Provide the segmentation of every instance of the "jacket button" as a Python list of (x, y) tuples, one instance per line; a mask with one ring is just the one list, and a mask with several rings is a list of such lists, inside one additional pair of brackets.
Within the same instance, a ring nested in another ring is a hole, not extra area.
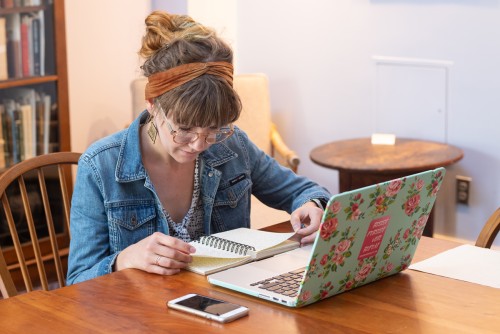
[(134, 214), (131, 218), (131, 223), (133, 226), (137, 225), (137, 219), (135, 215)]
[(213, 172), (209, 172), (208, 175), (209, 177), (213, 177), (214, 173), (213, 175)]

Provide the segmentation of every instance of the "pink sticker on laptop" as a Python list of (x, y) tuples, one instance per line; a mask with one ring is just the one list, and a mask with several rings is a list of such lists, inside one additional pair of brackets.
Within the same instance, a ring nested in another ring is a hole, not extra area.
[(362, 260), (369, 257), (376, 255), (379, 249), (390, 220), (390, 216), (385, 216), (372, 220), (369, 227), (362, 245), (358, 260)]

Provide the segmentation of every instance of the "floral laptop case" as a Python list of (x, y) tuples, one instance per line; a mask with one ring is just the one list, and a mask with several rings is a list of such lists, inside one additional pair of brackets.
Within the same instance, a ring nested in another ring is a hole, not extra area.
[(301, 307), (397, 273), (407, 268), (411, 262), (418, 243), (430, 214), (445, 173), (444, 168), (439, 168), (332, 196), (325, 209), (315, 242), (309, 245), (262, 260), (249, 263), (207, 276), (210, 283), (273, 302), (292, 307)]
[(433, 170), (332, 196), (324, 213), (317, 237), (313, 246), (312, 252), (296, 301), (296, 306), (304, 306), (325, 298), (347, 291), (368, 283), (399, 272), (407, 268), (410, 264), (443, 180), (445, 172), (444, 167)]

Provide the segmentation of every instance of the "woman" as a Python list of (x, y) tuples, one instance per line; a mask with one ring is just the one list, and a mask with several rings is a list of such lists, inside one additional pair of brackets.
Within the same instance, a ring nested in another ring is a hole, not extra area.
[(191, 261), (191, 254), (197, 250), (187, 243), (201, 236), (241, 227), (250, 227), (250, 197), (252, 193), (268, 205), (291, 212), (291, 224), (305, 243), (313, 242), (322, 214), (321, 203), (325, 204), (330, 195), (325, 189), (281, 166), (251, 143), (245, 133), (231, 124), (239, 118), (241, 107), (240, 101), (232, 86), (232, 51), (212, 30), (186, 17), (157, 11), (148, 16), (140, 54), (145, 60), (142, 68), (148, 80), (145, 95), (147, 108), (128, 128), (100, 140), (90, 146), (80, 159), (72, 201), (71, 218), (71, 239), (67, 282), (72, 284), (125, 268), (133, 268), (164, 275), (176, 274)]

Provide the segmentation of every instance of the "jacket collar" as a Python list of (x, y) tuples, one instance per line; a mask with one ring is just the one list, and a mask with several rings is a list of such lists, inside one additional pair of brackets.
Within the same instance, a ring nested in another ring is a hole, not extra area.
[[(146, 122), (148, 115), (148, 111), (143, 111), (139, 117), (137, 117), (125, 131), (120, 148), (120, 151), (115, 172), (115, 177), (118, 182), (128, 182), (146, 178), (147, 173), (142, 162), (142, 154), (140, 148), (140, 143), (139, 132), (140, 126)], [(224, 143), (215, 144), (201, 154), (200, 157), (207, 166), (215, 167), (225, 163), (239, 156)], [(235, 140), (236, 134), (226, 141)]]

